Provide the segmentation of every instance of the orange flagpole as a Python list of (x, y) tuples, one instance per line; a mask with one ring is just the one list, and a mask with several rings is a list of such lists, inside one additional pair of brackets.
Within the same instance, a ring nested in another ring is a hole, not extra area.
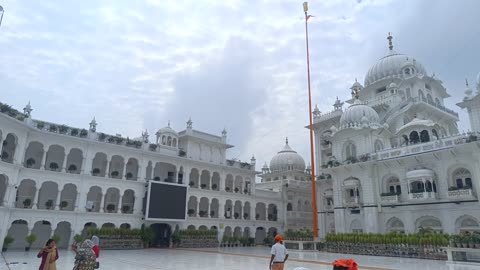
[(316, 196), (315, 171), (314, 155), (313, 132), (312, 110), (311, 93), (310, 71), (309, 58), (309, 54), (308, 31), (308, 17), (309, 19), (308, 10), (308, 3), (304, 1), (303, 5), (305, 14), (305, 25), (306, 41), (307, 63), (308, 90), (309, 106), (309, 119), (310, 123), (309, 127), (310, 135), (310, 145), (311, 165), (311, 169), (312, 183), (311, 187), (312, 191), (312, 209), (313, 233), (315, 238), (318, 237), (317, 209)]

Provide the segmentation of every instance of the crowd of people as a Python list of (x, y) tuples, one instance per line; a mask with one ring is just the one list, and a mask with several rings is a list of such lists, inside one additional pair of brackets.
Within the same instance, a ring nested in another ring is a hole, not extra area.
[[(99, 238), (96, 236), (94, 236), (90, 239), (84, 240), (80, 245), (74, 244), (72, 246), (72, 251), (76, 253), (75, 260), (73, 270), (89, 270), (98, 269), (100, 266), (98, 259), (100, 250), (99, 245)], [(48, 239), (44, 247), (37, 253), (37, 257), (42, 259), (38, 270), (56, 270), (56, 262), (59, 257), (57, 248), (54, 239)]]

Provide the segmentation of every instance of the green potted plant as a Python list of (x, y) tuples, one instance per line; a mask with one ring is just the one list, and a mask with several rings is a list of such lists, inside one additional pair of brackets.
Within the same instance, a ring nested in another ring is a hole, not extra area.
[(83, 128), (80, 132), (80, 137), (84, 138), (85, 137), (88, 135), (88, 131), (84, 129)]
[(28, 244), (28, 245), (29, 246), (25, 247), (25, 251), (30, 251), (30, 249), (33, 243), (37, 240), (37, 236), (35, 234), (31, 234), (27, 236), (26, 235), (25, 239)]
[(130, 210), (130, 206), (126, 205), (125, 205), (123, 206), (122, 207), (122, 213), (128, 213)]
[(44, 122), (37, 122), (37, 128), (41, 130), (44, 128), (45, 124)]
[(113, 204), (108, 204), (106, 208), (109, 213), (112, 213), (115, 209), (115, 205)]
[(66, 208), (68, 206), (68, 202), (66, 201), (61, 201), (60, 205), (60, 209), (62, 210)]
[(61, 125), (59, 128), (59, 133), (62, 134), (66, 134), (67, 130), (68, 132), (68, 127), (65, 125)]
[(52, 132), (57, 132), (57, 126), (52, 124), (51, 124), (49, 128), (49, 131)]
[(155, 237), (155, 233), (152, 228), (148, 227), (142, 229), (141, 236), (145, 248), (149, 246), (149, 244)]
[(4, 240), (2, 250), (2, 252), (6, 252), (9, 246), (14, 242), (14, 238), (8, 235), (4, 238)]
[(74, 240), (77, 245), (83, 241), (83, 237), (79, 234), (77, 234), (74, 236)]
[(73, 136), (78, 136), (79, 132), (79, 129), (75, 128), (73, 128), (72, 130), (71, 128), (70, 135)]
[(46, 209), (50, 209), (49, 210), (53, 208), (53, 200), (47, 200), (45, 203)]
[(23, 203), (24, 208), (28, 208), (30, 207), (32, 202), (31, 199), (28, 198), (24, 200)]
[(54, 234), (51, 238), (55, 241), (56, 245), (58, 245), (61, 240), (61, 238), (58, 234)]
[(212, 190), (217, 190), (217, 186), (218, 188), (217, 184), (212, 184)]

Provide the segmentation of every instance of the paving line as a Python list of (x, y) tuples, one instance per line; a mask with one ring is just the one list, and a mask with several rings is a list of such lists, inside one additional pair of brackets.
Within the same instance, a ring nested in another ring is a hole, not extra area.
[[(249, 254), (239, 253), (234, 253), (218, 251), (206, 250), (183, 249), (178, 249), (178, 247), (176, 250), (188, 251), (193, 252), (208, 253), (219, 254), (237, 256), (250, 257), (266, 259), (270, 259), (270, 257), (266, 256)], [(331, 266), (333, 264), (330, 262), (320, 261), (306, 260), (300, 259), (290, 258), (287, 260), (291, 261), (307, 263), (312, 264), (327, 265)], [(358, 266), (362, 269), (369, 270), (396, 270), (392, 268), (387, 268), (368, 266)]]

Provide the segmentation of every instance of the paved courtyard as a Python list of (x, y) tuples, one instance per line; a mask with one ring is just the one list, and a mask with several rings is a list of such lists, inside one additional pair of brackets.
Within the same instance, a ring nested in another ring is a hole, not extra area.
[[(164, 270), (208, 270), (212, 269), (227, 270), (253, 270), (268, 269), (268, 257), (269, 249), (261, 247), (253, 248), (198, 249), (179, 250), (171, 249), (157, 249), (122, 251), (101, 251), (101, 269), (128, 270), (134, 269), (139, 270), (159, 269)], [(286, 266), (286, 270), (291, 270), (297, 267), (304, 267), (311, 270), (332, 270), (330, 262), (339, 257), (353, 257), (360, 265), (362, 270), (402, 269), (415, 270), (469, 270), (480, 269), (480, 264), (476, 266), (447, 265), (444, 261), (435, 261), (397, 258), (361, 256), (342, 256), (338, 254), (311, 252), (291, 252), (291, 259)], [(9, 251), (3, 254), (8, 265), (1, 259), (0, 269), (23, 270), (37, 269), (40, 262), (35, 252)], [(73, 268), (74, 255), (71, 251), (61, 250), (59, 260), (57, 264), (57, 269), (61, 270)]]

